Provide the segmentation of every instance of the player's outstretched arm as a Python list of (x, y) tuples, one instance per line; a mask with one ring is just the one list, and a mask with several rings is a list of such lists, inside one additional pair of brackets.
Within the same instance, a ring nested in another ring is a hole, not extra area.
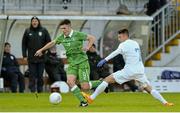
[(118, 49), (117, 49), (114, 51), (104, 59), (101, 60), (97, 65), (97, 67), (101, 67), (108, 61), (119, 54), (120, 54), (120, 50)]
[(93, 45), (95, 41), (95, 37), (92, 35), (88, 35), (87, 37), (88, 43), (86, 47), (86, 51), (88, 51), (92, 45)]
[(121, 54), (121, 49), (119, 48), (117, 49), (110, 54), (104, 59), (107, 61), (108, 61), (113, 58), (119, 54)]
[(43, 47), (41, 49), (37, 50), (34, 56), (42, 56), (42, 52), (54, 46), (55, 45), (55, 41), (54, 40), (48, 43)]

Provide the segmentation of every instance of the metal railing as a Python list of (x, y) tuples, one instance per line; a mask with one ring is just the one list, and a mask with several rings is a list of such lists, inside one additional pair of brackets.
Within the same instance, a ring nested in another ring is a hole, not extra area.
[(162, 50), (163, 54), (165, 51), (165, 45), (167, 44), (179, 34), (180, 34), (180, 14), (178, 10), (178, 5), (177, 7), (178, 1), (176, 0), (174, 2), (170, 2), (163, 7), (154, 14), (152, 15), (153, 19), (152, 23), (150, 25), (150, 30), (151, 30), (149, 39), (149, 43), (148, 47), (149, 47), (147, 54), (147, 57), (145, 59), (146, 61), (150, 59), (153, 55), (157, 53), (157, 52)]

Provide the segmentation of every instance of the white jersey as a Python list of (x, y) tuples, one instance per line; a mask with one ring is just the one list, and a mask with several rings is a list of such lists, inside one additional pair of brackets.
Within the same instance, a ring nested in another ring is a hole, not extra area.
[(139, 45), (137, 42), (130, 39), (127, 39), (127, 40), (119, 44), (119, 47), (104, 59), (107, 61), (113, 58), (114, 57), (119, 54), (123, 54), (122, 55), (125, 61), (125, 65), (124, 69), (127, 73), (128, 75), (137, 74), (143, 74), (144, 72), (144, 66), (142, 62), (141, 53)]

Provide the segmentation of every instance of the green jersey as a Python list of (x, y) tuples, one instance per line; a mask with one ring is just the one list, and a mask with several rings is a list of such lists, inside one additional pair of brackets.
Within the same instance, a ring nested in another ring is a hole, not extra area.
[(86, 54), (83, 50), (82, 47), (83, 49), (83, 43), (87, 38), (87, 34), (80, 32), (76, 31), (72, 31), (71, 37), (67, 36), (69, 37), (65, 37), (64, 34), (62, 34), (57, 37), (56, 36), (55, 43), (58, 44), (62, 44), (64, 47), (66, 51), (67, 60), (69, 64), (74, 65), (78, 64), (88, 59), (87, 55)]

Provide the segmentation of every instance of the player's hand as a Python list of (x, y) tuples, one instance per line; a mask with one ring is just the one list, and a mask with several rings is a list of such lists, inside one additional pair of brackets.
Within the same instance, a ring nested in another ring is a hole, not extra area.
[(39, 48), (38, 52), (37, 50), (34, 56), (42, 56), (43, 55), (41, 50)]
[(107, 61), (104, 59), (102, 59), (99, 63), (98, 61), (97, 67), (102, 67)]
[(84, 52), (85, 50), (85, 52), (89, 51), (89, 48), (88, 47), (83, 47), (85, 48), (82, 48)]

